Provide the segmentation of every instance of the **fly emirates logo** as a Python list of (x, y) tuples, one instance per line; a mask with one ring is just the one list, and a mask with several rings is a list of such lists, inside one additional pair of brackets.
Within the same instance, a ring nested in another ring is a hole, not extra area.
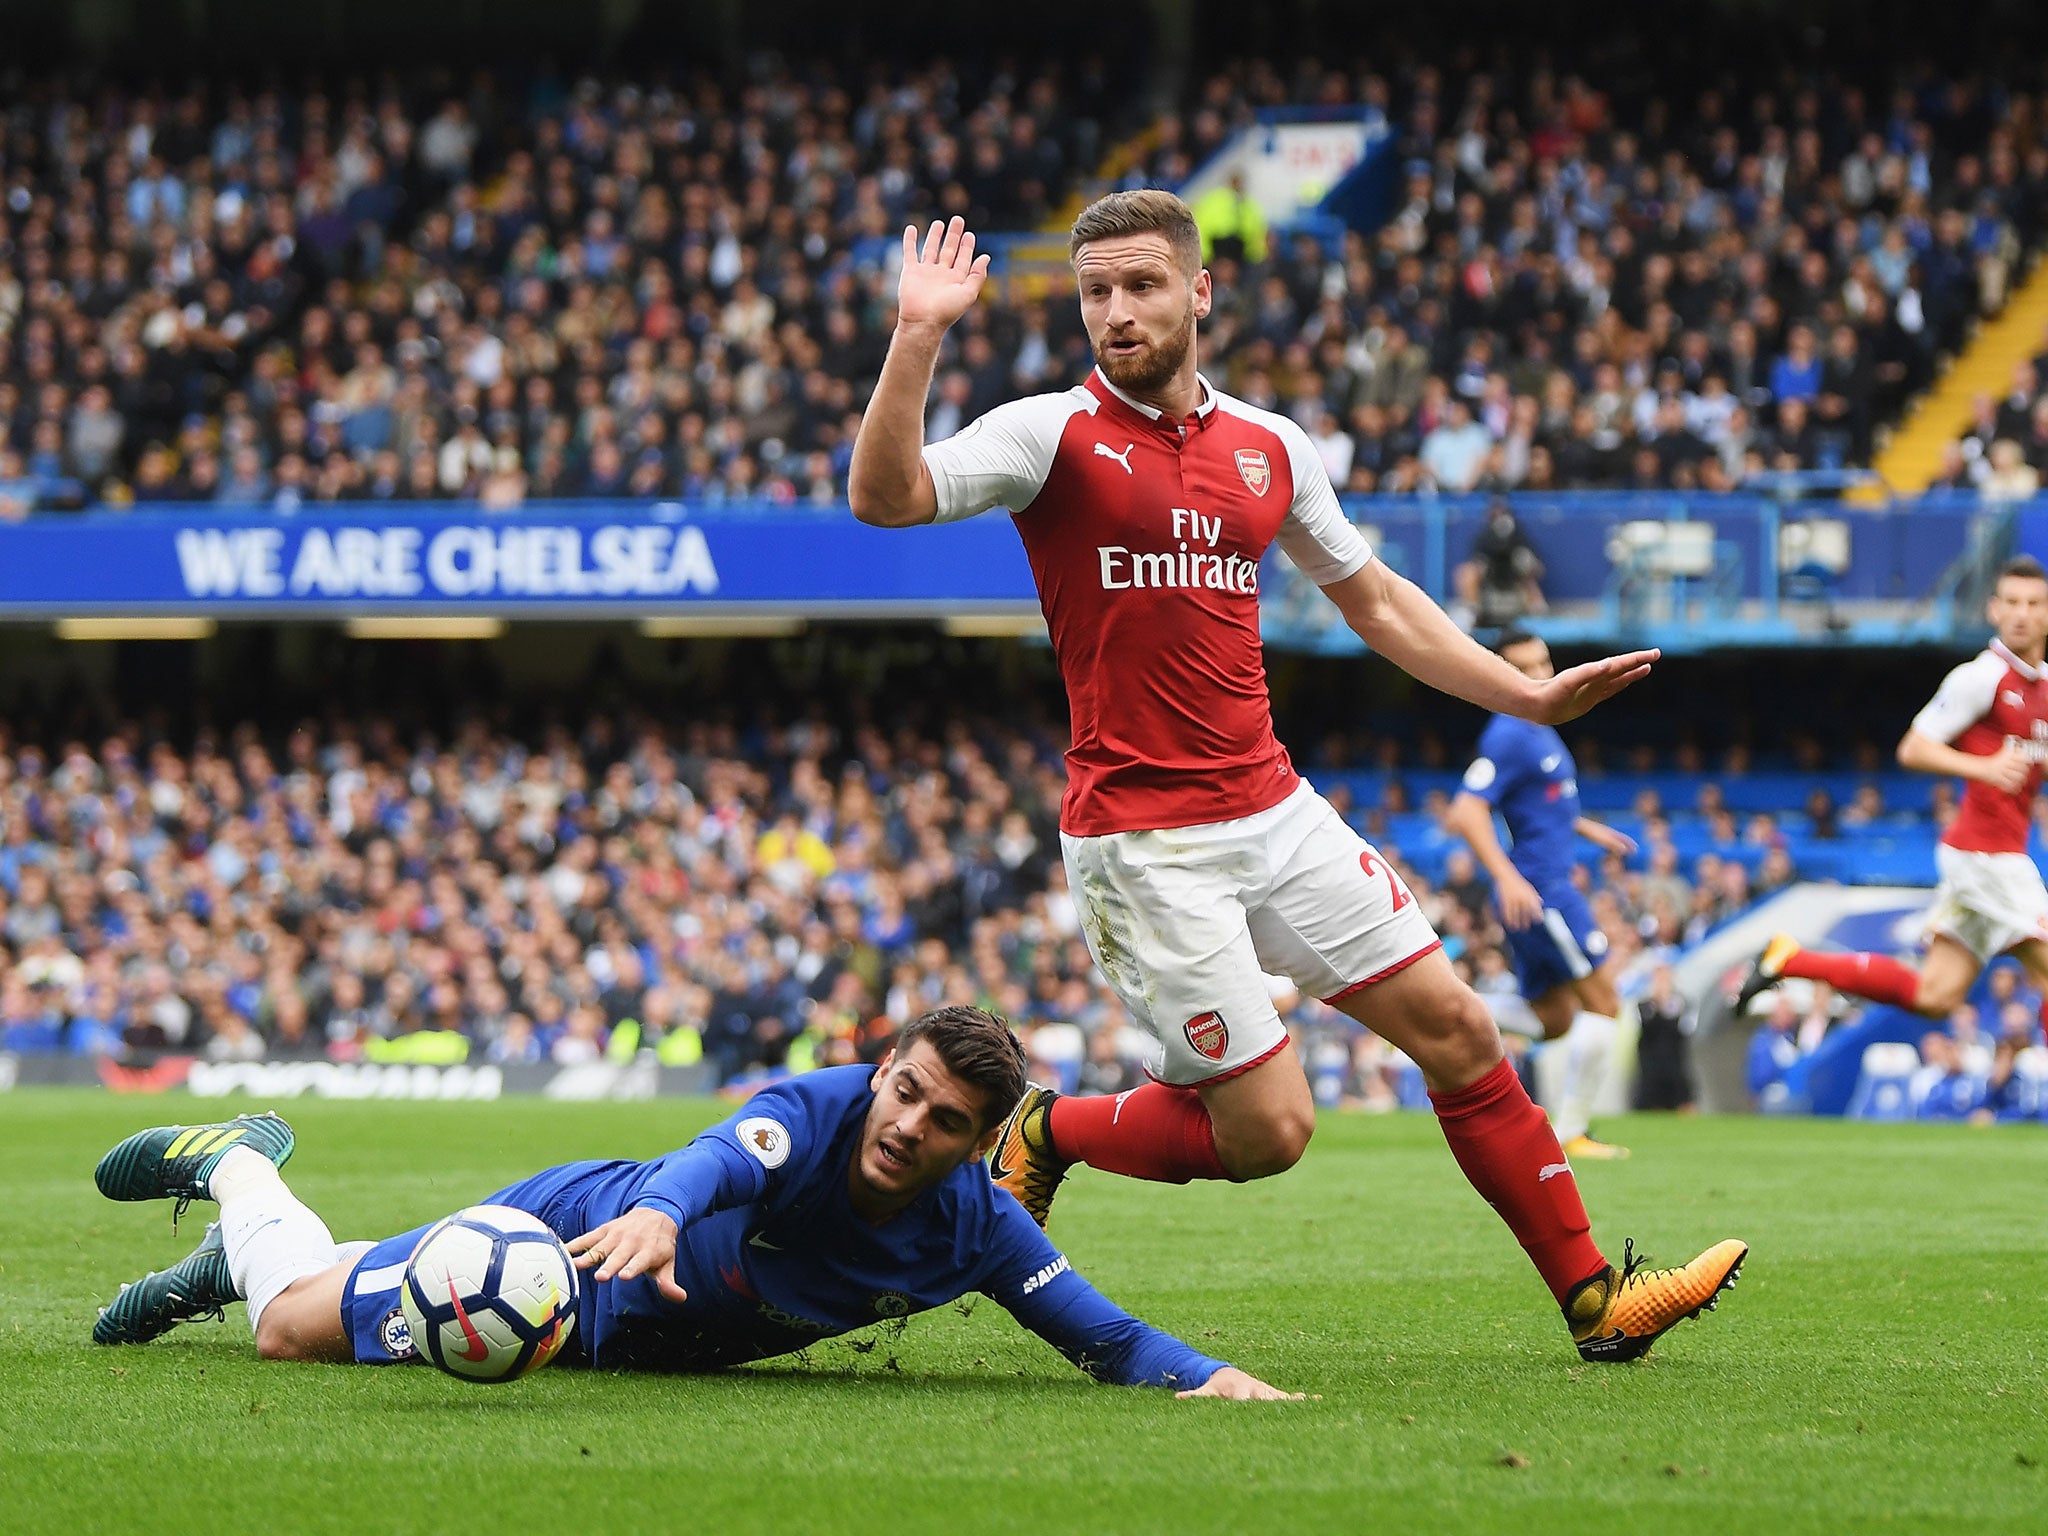
[(2037, 720), (2031, 723), (2031, 737), (2025, 737), (2009, 734), (2005, 737), (2005, 746), (2016, 749), (2026, 762), (2036, 766), (2048, 765), (2048, 720)]
[(1098, 546), (1102, 588), (1110, 591), (1140, 588), (1198, 588), (1250, 594), (1258, 593), (1259, 562), (1231, 553), (1216, 553), (1223, 527), (1222, 517), (1209, 518), (1192, 509), (1172, 508), (1170, 537), (1177, 547), (1166, 551), (1134, 551), (1122, 545)]

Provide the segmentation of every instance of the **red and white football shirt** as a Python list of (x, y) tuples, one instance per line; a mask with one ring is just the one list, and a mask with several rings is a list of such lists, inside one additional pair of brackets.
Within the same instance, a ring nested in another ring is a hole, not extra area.
[(1975, 781), (1966, 784), (1958, 813), (1943, 835), (1942, 842), (1961, 851), (2024, 854), (2027, 848), (2032, 804), (2043, 778), (2043, 764), (2048, 761), (2048, 668), (2028, 665), (1995, 638), (1984, 652), (1950, 672), (1934, 697), (1912, 721), (1912, 728), (1922, 735), (1972, 755), (1993, 756), (2009, 741), (2019, 744), (2034, 766), (2019, 792), (2008, 793)]
[(1345, 518), (1307, 433), (1291, 420), (1219, 394), (1202, 379), (1203, 404), (1179, 421), (1114, 388), (1098, 371), (1072, 390), (1020, 399), (992, 410), (954, 437), (923, 450), (937, 491), (938, 522), (1008, 506), (1025, 545), (1069, 698), (1073, 734), (1061, 829), (1076, 837), (1236, 820), (1279, 804), (1299, 781), (1272, 728), (1259, 628), (1259, 562), (1275, 540), (1308, 579), (1324, 585), (1352, 575), (1373, 557), (1367, 542)]

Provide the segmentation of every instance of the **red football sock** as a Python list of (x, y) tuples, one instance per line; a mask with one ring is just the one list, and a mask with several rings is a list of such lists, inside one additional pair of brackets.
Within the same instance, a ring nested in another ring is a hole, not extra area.
[(1590, 1237), (1590, 1223), (1573, 1175), (1547, 1118), (1529, 1097), (1510, 1063), (1504, 1060), (1474, 1083), (1448, 1095), (1431, 1093), (1431, 1101), (1454, 1156), (1470, 1182), (1506, 1222), (1561, 1305), (1574, 1286), (1601, 1271), (1608, 1263)]
[(1874, 1001), (1912, 1009), (1918, 986), (1918, 973), (1890, 957), (1869, 953), (1821, 953), (1800, 948), (1784, 963), (1781, 974), (1826, 982), (1837, 989)]
[(1153, 1083), (1118, 1095), (1062, 1096), (1053, 1103), (1048, 1121), (1057, 1155), (1112, 1173), (1158, 1182), (1185, 1183), (1193, 1179), (1227, 1179), (1217, 1154), (1213, 1124), (1197, 1090)]

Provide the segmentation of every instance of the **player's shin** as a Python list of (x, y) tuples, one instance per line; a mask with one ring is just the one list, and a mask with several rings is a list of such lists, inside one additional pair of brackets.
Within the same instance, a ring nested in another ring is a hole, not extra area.
[(1912, 1010), (1920, 984), (1917, 973), (1892, 957), (1870, 953), (1821, 953), (1801, 948), (1783, 962), (1780, 975), (1823, 981), (1841, 991), (1873, 1001)]
[(1153, 1083), (1121, 1094), (1083, 1097), (1063, 1096), (1051, 1106), (1050, 1131), (1058, 1157), (1117, 1174), (1159, 1182), (1184, 1183), (1194, 1179), (1224, 1179), (1229, 1177), (1217, 1154), (1214, 1126), (1199, 1094), (1193, 1089)]
[(1607, 1262), (1590, 1237), (1590, 1223), (1572, 1172), (1548, 1120), (1529, 1097), (1510, 1063), (1504, 1060), (1466, 1088), (1430, 1096), (1447, 1141), (1465, 1176), (1506, 1222), (1562, 1306), (1575, 1285), (1604, 1269)]
[(246, 1300), (252, 1333), (259, 1327), (263, 1309), (294, 1282), (327, 1269), (337, 1261), (337, 1246), (324, 1222), (289, 1191), (278, 1171), (264, 1156), (240, 1147), (230, 1149), (211, 1176), (209, 1193), (219, 1203), (221, 1236), (236, 1291)]

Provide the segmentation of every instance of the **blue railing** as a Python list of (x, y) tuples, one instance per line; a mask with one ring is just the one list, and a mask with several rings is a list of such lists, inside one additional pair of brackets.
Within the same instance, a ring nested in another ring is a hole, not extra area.
[[(606, 501), (540, 503), (498, 513), (467, 503), (362, 503), (297, 510), (182, 504), (31, 518), (0, 528), (0, 617), (136, 612), (303, 615), (374, 610), (636, 613), (652, 604), (713, 605), (767, 614), (895, 613), (908, 617), (1031, 610), (1036, 596), (1018, 539), (998, 513), (947, 528), (891, 532), (860, 527), (844, 505)], [(1753, 496), (1584, 493), (1507, 498), (1545, 566), (1542, 585), (1552, 612), (1534, 623), (1561, 643), (1641, 640), (1679, 650), (1722, 644), (1948, 642), (1981, 611), (1969, 578), (2013, 547), (2048, 555), (2048, 499), (2000, 513), (1966, 497), (1932, 497), (1874, 508)], [(1388, 563), (1447, 604), (1491, 503), (1486, 497), (1358, 497), (1344, 503)], [(1267, 640), (1280, 648), (1340, 653), (1360, 648), (1326, 600), (1275, 553), (1262, 569)]]
[[(1787, 495), (1579, 492), (1488, 497), (1345, 497), (1346, 514), (1369, 530), (1383, 559), (1443, 603), (1456, 599), (1455, 570), (1469, 555), (1496, 499), (1507, 502), (1543, 563), (1542, 592), (1553, 613), (1530, 622), (1558, 642), (1589, 642), (1633, 638), (1679, 650), (1731, 644), (1787, 645), (1818, 637), (1849, 644), (1945, 642), (1975, 617), (1964, 576), (2027, 538), (2033, 514), (1988, 508), (1971, 494), (1943, 494), (1873, 506), (1788, 499)], [(1268, 641), (1289, 648), (1341, 653), (1360, 648), (1329, 607), (1279, 559), (1269, 559), (1265, 573)], [(2040, 542), (2048, 545), (2048, 513), (2043, 513)]]

